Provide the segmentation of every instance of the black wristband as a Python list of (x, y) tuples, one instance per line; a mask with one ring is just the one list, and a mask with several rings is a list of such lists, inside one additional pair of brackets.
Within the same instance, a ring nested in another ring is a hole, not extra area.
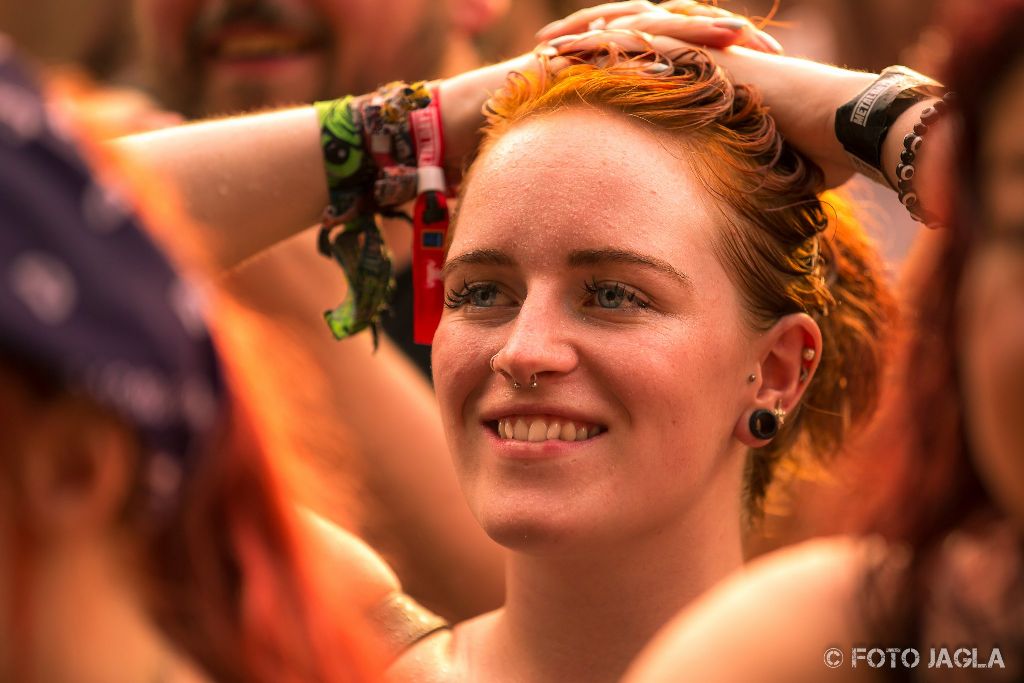
[(923, 75), (901, 66), (895, 66), (885, 69), (874, 83), (836, 111), (835, 132), (837, 139), (851, 156), (851, 160), (858, 171), (882, 184), (889, 184), (881, 168), (882, 147), (889, 129), (899, 116), (916, 103), (924, 100), (942, 96), (943, 92), (939, 84)]

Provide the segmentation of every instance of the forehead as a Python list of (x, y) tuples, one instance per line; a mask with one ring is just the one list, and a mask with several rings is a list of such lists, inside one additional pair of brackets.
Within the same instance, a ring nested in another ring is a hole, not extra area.
[(611, 237), (645, 244), (648, 252), (686, 235), (706, 237), (722, 217), (709, 193), (702, 187), (690, 164), (700, 162), (685, 145), (619, 113), (575, 107), (517, 123), (478, 160), (464, 193), (451, 252), (476, 248), (482, 242), (493, 243), (496, 238), (517, 239), (538, 236), (553, 246), (567, 246), (591, 235), (596, 242), (607, 242)]

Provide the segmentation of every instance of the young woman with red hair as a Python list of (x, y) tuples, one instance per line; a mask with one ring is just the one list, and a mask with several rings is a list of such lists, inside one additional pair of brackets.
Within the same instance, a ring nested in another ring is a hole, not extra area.
[[(876, 254), (837, 198), (818, 197), (822, 171), (785, 146), (754, 89), (734, 85), (705, 52), (693, 48), (675, 55), (617, 48), (610, 33), (601, 46), (547, 72), (531, 56), (439, 84), (449, 160), (458, 162), (474, 150), (482, 81), (501, 83), (510, 67), (520, 72), (489, 102), (484, 144), (464, 183), (442, 273), (447, 304), (433, 343), (434, 380), (448, 441), (468, 504), (487, 533), (510, 549), (506, 607), (426, 640), (400, 659), (394, 673), (417, 681), (440, 673), (464, 680), (617, 680), (643, 645), (675, 612), (743, 564), (741, 537), (745, 521), (756, 514), (777, 468), (838, 452), (847, 430), (871, 413), (882, 364), (890, 302)], [(330, 129), (318, 136), (323, 109), (302, 108), (125, 138), (119, 148), (178, 182), (192, 211), (214, 230), (195, 236), (220, 263), (231, 264), (286, 236), (291, 227), (312, 222), (329, 199), (323, 178), (323, 139), (338, 170), (358, 155), (358, 144), (342, 153)], [(363, 122), (375, 120), (377, 109), (360, 109)]]
[[(245, 356), (245, 314), (217, 297), (207, 313), (151, 240), (150, 232), (190, 256), (221, 255), (191, 224), (173, 211), (150, 183), (125, 189), (137, 175), (81, 141), (82, 134), (45, 100), (35, 70), (17, 61), (7, 43), (0, 46), (5, 106), (0, 122), (4, 173), (2, 264), (2, 426), (6, 441), (0, 492), (0, 678), (47, 681), (318, 681), (374, 679), (380, 654), (393, 655), (438, 628), (437, 622), (397, 593), (397, 584), (383, 563), (352, 539), (293, 510), (279, 488), (280, 458), (269, 467), (265, 426), (251, 406), (259, 393), (253, 361)], [(141, 144), (148, 161), (164, 141), (193, 160), (229, 181), (210, 184), (196, 166), (186, 173), (185, 199), (201, 218), (223, 228), (224, 211), (245, 214), (246, 233), (255, 240), (281, 238), (262, 229), (289, 210), (303, 210), (304, 186), (286, 203), (276, 199), (289, 182), (309, 180), (287, 168), (312, 149), (314, 201), (322, 202), (320, 148), (288, 112), (257, 119), (256, 129), (284, 135), (262, 149), (274, 162), (274, 192), (260, 186), (258, 203), (248, 204), (243, 167), (253, 170), (246, 154), (201, 158), (203, 140), (219, 139), (222, 126), (196, 126), (161, 137), (124, 143), (126, 150)], [(99, 27), (106, 11), (42, 2), (31, 8), (5, 8), (0, 23), (39, 55), (61, 61), (92, 46), (89, 28)], [(452, 151), (465, 154), (486, 88), (521, 62), (480, 72), (455, 84), (454, 110), (462, 109), (463, 134), (450, 136)], [(33, 27), (74, 17), (83, 20), (74, 40), (51, 43)], [(204, 327), (205, 315), (218, 323), (214, 336), (220, 360)], [(226, 242), (231, 255), (245, 254), (250, 245)], [(734, 29), (718, 33), (739, 39)]]

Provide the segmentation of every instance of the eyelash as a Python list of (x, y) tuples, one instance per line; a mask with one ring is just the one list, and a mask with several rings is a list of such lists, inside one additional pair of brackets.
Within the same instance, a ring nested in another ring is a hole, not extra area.
[(449, 309), (458, 309), (471, 302), (472, 297), (476, 294), (482, 292), (489, 292), (493, 294), (497, 292), (497, 286), (492, 283), (476, 283), (470, 284), (464, 280), (463, 287), (459, 290), (451, 289), (446, 292), (444, 306)]
[[(610, 290), (614, 291), (616, 298), (635, 304), (637, 308), (644, 309), (648, 308), (652, 304), (649, 300), (645, 298), (638, 292), (619, 282), (600, 283), (593, 277), (590, 281), (586, 281), (583, 286), (585, 291), (592, 296), (597, 296), (600, 292)], [(618, 308), (618, 306), (614, 307), (601, 307), (611, 309)]]
[[(651, 302), (635, 290), (619, 282), (600, 283), (594, 278), (583, 283), (583, 289), (588, 294), (588, 298), (596, 297), (602, 292), (613, 290), (616, 299), (634, 304), (639, 309), (650, 308)], [(464, 281), (461, 290), (449, 289), (445, 296), (445, 307), (452, 310), (461, 308), (467, 304), (472, 304), (472, 299), (475, 295), (486, 292), (495, 295), (499, 289), (495, 283), (470, 283)], [(613, 310), (619, 307), (600, 307)]]

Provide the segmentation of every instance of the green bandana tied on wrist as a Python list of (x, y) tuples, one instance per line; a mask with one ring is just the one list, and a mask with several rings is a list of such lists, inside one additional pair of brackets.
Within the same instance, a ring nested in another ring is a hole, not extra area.
[(418, 179), (416, 144), (410, 130), (409, 113), (431, 106), (432, 99), (427, 82), (416, 83), (392, 82), (370, 95), (316, 103), (330, 204), (325, 209), (318, 244), (319, 252), (341, 264), (350, 288), (341, 306), (324, 313), (325, 319), (336, 339), (342, 339), (369, 328), (373, 331), (375, 349), (378, 335), (377, 324), (393, 287), (392, 267), (374, 215), (411, 218), (397, 209), (417, 197)]
[(314, 104), (321, 130), (321, 143), (329, 192), (329, 203), (325, 210), (318, 240), (318, 248), (323, 255), (334, 259), (342, 268), (348, 283), (348, 293), (340, 306), (323, 314), (326, 321), (336, 339), (343, 339), (369, 327), (373, 333), (375, 349), (378, 341), (377, 323), (380, 312), (384, 309), (392, 284), (391, 264), (371, 207), (365, 205), (365, 195), (376, 174), (372, 158), (364, 151), (361, 131), (353, 115), (352, 97)]

